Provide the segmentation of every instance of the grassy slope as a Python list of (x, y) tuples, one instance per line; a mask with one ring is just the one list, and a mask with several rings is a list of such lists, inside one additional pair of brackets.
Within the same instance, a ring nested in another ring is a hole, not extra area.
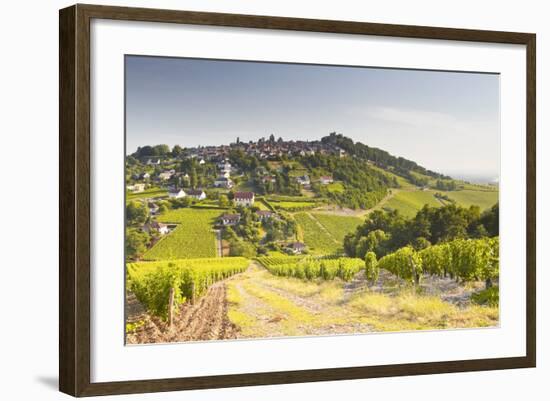
[(212, 227), (215, 220), (223, 211), (219, 210), (199, 209), (178, 209), (176, 210), (171, 210), (162, 215), (157, 219), (161, 222), (170, 223), (177, 223), (178, 225), (174, 231), (164, 237), (149, 250), (145, 254), (143, 259), (148, 260), (176, 259), (216, 257), (216, 237)]
[(388, 200), (384, 206), (385, 208), (396, 209), (403, 215), (407, 217), (414, 217), (417, 211), (421, 209), (426, 203), (430, 206), (439, 207), (443, 205), (434, 196), (435, 191), (426, 191), (401, 191), (397, 193), (393, 197)]
[(397, 182), (402, 189), (413, 189), (417, 187), (404, 178), (393, 173), (376, 166), (371, 165), (370, 168), (374, 170), (382, 173), (388, 177), (391, 178), (395, 178)]
[(433, 207), (440, 207), (443, 203), (437, 200), (434, 196), (435, 192), (439, 192), (446, 195), (450, 198), (456, 201), (457, 205), (465, 207), (476, 205), (480, 207), (482, 211), (491, 207), (498, 201), (499, 191), (475, 190), (445, 191), (428, 190), (424, 191), (399, 191), (384, 204), (384, 208), (397, 209), (402, 214), (407, 217), (414, 217), (417, 211), (421, 209), (426, 204)]
[(361, 218), (352, 216), (345, 216), (333, 215), (322, 213), (311, 213), (325, 228), (337, 241), (342, 242), (346, 234), (350, 233), (355, 231), (356, 227), (364, 221)]
[(499, 196), (499, 191), (484, 191), (464, 190), (459, 191), (454, 191), (446, 192), (446, 195), (457, 202), (457, 204), (466, 207), (473, 205), (479, 205), (482, 211), (491, 207), (498, 202)]

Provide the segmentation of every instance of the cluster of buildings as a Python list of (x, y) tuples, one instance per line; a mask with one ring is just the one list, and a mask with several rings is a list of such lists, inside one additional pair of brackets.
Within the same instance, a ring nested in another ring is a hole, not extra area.
[(281, 139), (274, 141), (262, 139), (255, 141), (231, 143), (230, 145), (209, 146), (192, 148), (186, 148), (181, 156), (188, 158), (196, 158), (203, 162), (206, 160), (211, 161), (220, 161), (228, 157), (230, 152), (237, 149), (242, 151), (249, 156), (254, 156), (260, 159), (277, 159), (284, 156), (309, 156), (317, 154), (330, 155), (335, 155), (341, 157), (346, 157), (346, 151), (333, 144), (320, 141), (284, 141)]

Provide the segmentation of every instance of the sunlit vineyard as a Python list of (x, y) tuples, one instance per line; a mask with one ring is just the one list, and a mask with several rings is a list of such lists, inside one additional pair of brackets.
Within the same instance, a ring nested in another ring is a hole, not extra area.
[(459, 239), (446, 243), (430, 246), (418, 252), (409, 246), (381, 258), (378, 262), (378, 268), (384, 269), (405, 280), (418, 282), (423, 274), (454, 278), (464, 282), (485, 280), (489, 287), (493, 280), (497, 279), (499, 274), (499, 237), (493, 238), (471, 239)]
[(311, 280), (319, 278), (325, 280), (332, 280), (337, 277), (345, 281), (350, 281), (361, 270), (365, 268), (365, 262), (357, 258), (335, 257), (325, 257), (321, 258), (309, 257), (265, 257), (257, 259), (269, 272), (277, 276), (292, 277), (308, 280)]
[(213, 227), (215, 219), (223, 212), (219, 210), (203, 209), (181, 209), (171, 210), (158, 217), (158, 222), (178, 224), (174, 231), (164, 237), (143, 255), (143, 260), (157, 260), (210, 257), (216, 257), (216, 239)]
[(199, 297), (205, 293), (209, 286), (218, 281), (244, 271), (249, 264), (249, 259), (239, 257), (219, 258), (185, 259), (167, 261), (127, 263), (127, 279), (128, 289), (134, 293), (139, 301), (153, 314), (165, 318), (168, 312), (168, 304), (171, 287), (174, 289), (174, 305), (176, 306)]
[(340, 248), (342, 247), (327, 231), (323, 230), (317, 221), (308, 213), (296, 213), (294, 216), (302, 231), (304, 243), (307, 245), (312, 253), (318, 253), (328, 254), (336, 252)]

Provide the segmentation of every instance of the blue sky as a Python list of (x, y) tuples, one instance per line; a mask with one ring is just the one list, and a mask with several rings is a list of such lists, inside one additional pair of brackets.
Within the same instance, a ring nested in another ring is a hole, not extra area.
[(242, 142), (273, 134), (287, 139), (316, 140), (335, 130), (353, 139), (415, 161), (428, 168), (452, 175), (497, 177), (499, 170), (499, 75), (489, 74), (310, 65), (135, 56), (126, 56), (126, 106), (127, 152), (131, 153), (139, 146), (161, 144), (189, 146), (226, 144), (240, 137)]

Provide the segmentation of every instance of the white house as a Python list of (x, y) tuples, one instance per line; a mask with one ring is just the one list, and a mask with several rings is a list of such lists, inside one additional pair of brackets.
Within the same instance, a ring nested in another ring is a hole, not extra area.
[(168, 194), (169, 198), (176, 198), (176, 199), (185, 197), (186, 195), (186, 193), (181, 189), (173, 188), (169, 190)]
[(161, 160), (156, 158), (151, 158), (153, 159), (148, 159), (147, 164), (148, 165), (159, 165), (161, 164)]
[(169, 229), (167, 224), (157, 222), (153, 222), (152, 224), (151, 222), (151, 228), (156, 230), (162, 235), (168, 234), (170, 230)]
[(207, 196), (203, 190), (197, 190), (191, 189), (193, 190), (188, 190), (186, 194), (188, 194), (186, 195), (195, 199), (200, 200), (206, 199)]
[(326, 185), (333, 183), (333, 179), (332, 176), (321, 176), (319, 180), (321, 184)]
[(148, 179), (150, 178), (150, 174), (146, 172), (145, 172), (140, 175), (140, 179), (144, 179), (142, 180)]
[(239, 206), (252, 206), (254, 203), (255, 198), (254, 197), (254, 192), (236, 192), (234, 196), (234, 200), (236, 205)]
[(204, 159), (202, 157), (199, 162), (200, 165), (204, 165), (206, 163)]
[(231, 172), (231, 164), (229, 162), (225, 161), (224, 162), (218, 163), (218, 168), (222, 171), (226, 171)]
[(304, 175), (302, 176), (296, 177), (296, 181), (301, 185), (305, 186), (310, 185), (310, 179), (308, 175)]
[(153, 230), (157, 231), (159, 234), (164, 235), (169, 233), (170, 231), (169, 227), (167, 224), (161, 223), (154, 221), (155, 222), (145, 224), (142, 228), (145, 232), (149, 233)]
[(233, 183), (231, 179), (226, 177), (220, 176), (215, 180), (214, 185), (216, 187), (227, 188), (231, 188), (233, 187)]
[(171, 178), (175, 174), (175, 170), (168, 170), (170, 171), (165, 171), (159, 174), (159, 179), (163, 180), (167, 180)]
[(127, 187), (128, 190), (133, 192), (134, 193), (138, 193), (143, 192), (145, 188), (145, 184), (141, 183), (135, 183), (137, 184), (129, 185)]
[(240, 214), (225, 214), (220, 217), (221, 224), (225, 226), (233, 226), (239, 223), (240, 219)]

